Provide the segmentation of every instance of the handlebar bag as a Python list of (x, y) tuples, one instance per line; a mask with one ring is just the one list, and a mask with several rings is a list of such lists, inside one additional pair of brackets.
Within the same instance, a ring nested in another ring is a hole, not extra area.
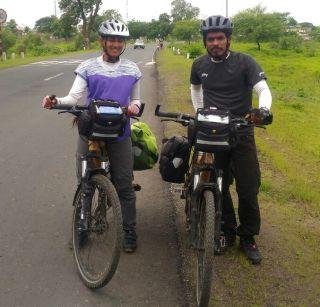
[(159, 157), (156, 139), (155, 135), (152, 132), (149, 126), (145, 123), (139, 121), (131, 125), (131, 136), (133, 151), (134, 160), (134, 164), (133, 169), (136, 170), (145, 170), (153, 168)]
[(119, 103), (113, 101), (105, 100), (92, 100), (89, 106), (88, 112), (85, 112), (80, 116), (78, 125), (79, 133), (86, 136), (91, 140), (99, 140), (104, 141), (117, 138), (122, 135), (123, 135), (126, 122), (126, 117)]
[(169, 139), (164, 140), (160, 156), (159, 170), (163, 180), (168, 182), (175, 183), (184, 183), (185, 175), (188, 169), (188, 165), (190, 152), (190, 146), (187, 138), (182, 136), (174, 136)]
[(195, 150), (205, 152), (211, 153), (227, 151), (231, 150), (232, 143), (232, 139), (231, 135), (230, 124), (231, 119), (228, 112), (210, 108), (211, 109), (198, 109), (196, 116), (195, 125), (195, 140), (194, 142)]

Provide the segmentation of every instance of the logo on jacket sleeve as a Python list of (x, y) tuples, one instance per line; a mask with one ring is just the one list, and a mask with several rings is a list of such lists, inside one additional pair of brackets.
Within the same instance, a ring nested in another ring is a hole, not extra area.
[(208, 76), (208, 74), (206, 73), (202, 73), (201, 77), (203, 78), (203, 77), (207, 78)]

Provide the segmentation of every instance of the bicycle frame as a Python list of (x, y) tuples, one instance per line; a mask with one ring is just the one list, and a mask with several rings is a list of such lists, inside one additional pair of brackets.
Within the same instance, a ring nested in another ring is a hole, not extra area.
[[(216, 208), (216, 219), (221, 221), (222, 213), (222, 170), (216, 169), (214, 162), (214, 155), (212, 154), (194, 151), (191, 159), (189, 171), (186, 177), (183, 191), (182, 198), (187, 198), (186, 193), (190, 193), (190, 204), (189, 208), (186, 208), (187, 220), (189, 219), (190, 223), (190, 239), (189, 243), (191, 248), (199, 248), (197, 245), (198, 240), (197, 236), (198, 232), (198, 225), (202, 202), (203, 193), (206, 189), (212, 191), (217, 205)], [(216, 238), (220, 238), (221, 232), (221, 223), (217, 223), (217, 227), (215, 231)]]
[[(88, 181), (92, 175), (96, 174), (100, 174), (107, 175), (110, 171), (110, 167), (108, 158), (107, 153), (104, 142), (100, 141), (90, 141), (89, 139), (88, 144), (88, 149), (89, 149), (88, 153), (82, 156), (81, 158), (82, 164), (81, 162), (82, 168), (82, 180), (84, 181)], [(92, 160), (91, 161), (94, 167), (88, 167), (88, 160)]]

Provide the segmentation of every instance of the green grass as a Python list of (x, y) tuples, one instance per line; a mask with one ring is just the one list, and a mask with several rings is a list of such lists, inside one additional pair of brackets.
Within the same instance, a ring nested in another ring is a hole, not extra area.
[(84, 51), (67, 52), (63, 54), (55, 55), (52, 54), (44, 56), (37, 56), (39, 57), (31, 56), (26, 56), (24, 59), (20, 58), (17, 54), (15, 59), (10, 59), (10, 58), (5, 61), (0, 61), (0, 70), (9, 68), (28, 64), (34, 62), (45, 60), (52, 58), (63, 58), (61, 57), (76, 55), (94, 52), (98, 49), (93, 49)]
[[(265, 130), (257, 129), (257, 144), (262, 174), (262, 182), (260, 192), (260, 199), (262, 219), (262, 230), (258, 240), (264, 258), (263, 265), (258, 268), (251, 266), (235, 247), (220, 261), (221, 267), (217, 266), (217, 273), (221, 283), (214, 284), (213, 291), (215, 298), (213, 305), (255, 306), (268, 305), (315, 305), (320, 304), (319, 286), (320, 282), (320, 255), (319, 250), (320, 222), (320, 141), (318, 134), (320, 127), (320, 53), (312, 57), (302, 53), (272, 49), (264, 44), (260, 53), (253, 44), (244, 44), (232, 43), (232, 49), (253, 55), (265, 71), (273, 97), (272, 110), (274, 114), (274, 123)], [(190, 97), (189, 78), (192, 60), (187, 60), (184, 56), (174, 55), (168, 47), (159, 53), (157, 59), (160, 83), (163, 88), (162, 101), (168, 111), (178, 111), (193, 113)], [(166, 135), (185, 133), (185, 129), (174, 124), (166, 125)], [(257, 97), (254, 97), (254, 105), (257, 105)]]

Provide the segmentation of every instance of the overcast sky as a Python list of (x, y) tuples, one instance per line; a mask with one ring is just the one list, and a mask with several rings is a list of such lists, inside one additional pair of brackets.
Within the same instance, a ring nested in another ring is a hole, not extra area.
[[(299, 22), (312, 22), (315, 26), (320, 26), (320, 0), (262, 0), (258, 1), (252, 0), (228, 0), (229, 6), (229, 17), (244, 9), (253, 7), (260, 3), (267, 8), (267, 11), (288, 12)], [(13, 19), (20, 25), (26, 25), (30, 27), (34, 26), (35, 21), (43, 17), (53, 15), (54, 13), (54, 0), (0, 0), (0, 8), (6, 10), (8, 15), (8, 20)], [(152, 18), (157, 19), (161, 13), (166, 13), (170, 14), (171, 8), (171, 0), (128, 0), (128, 12), (129, 20), (134, 19), (144, 21), (150, 21)], [(219, 14), (226, 15), (226, 0), (186, 0), (193, 5), (200, 8), (200, 17), (204, 18), (210, 15)], [(126, 0), (118, 0), (114, 1), (108, 0), (103, 0), (102, 10), (109, 9), (117, 9), (126, 19)]]

